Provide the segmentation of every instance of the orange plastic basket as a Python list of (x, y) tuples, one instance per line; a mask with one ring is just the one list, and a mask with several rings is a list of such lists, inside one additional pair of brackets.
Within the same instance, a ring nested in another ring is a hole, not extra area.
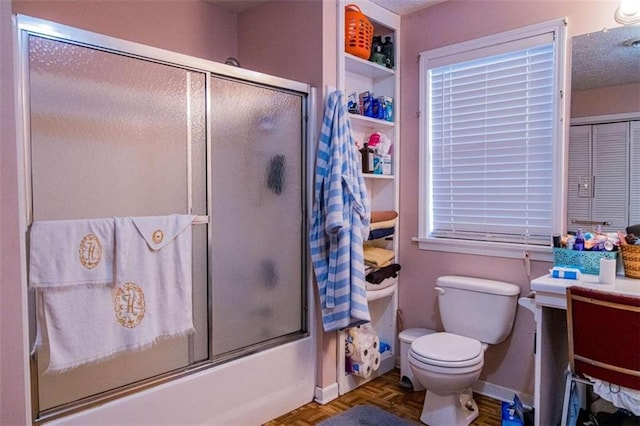
[(360, 10), (358, 5), (350, 4), (345, 7), (345, 51), (351, 54), (364, 59), (369, 59), (371, 52), (371, 47), (374, 27)]

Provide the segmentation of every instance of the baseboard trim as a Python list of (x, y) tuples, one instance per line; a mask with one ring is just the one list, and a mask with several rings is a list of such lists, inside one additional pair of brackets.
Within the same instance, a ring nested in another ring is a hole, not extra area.
[(324, 388), (318, 387), (315, 388), (314, 397), (314, 401), (322, 405), (326, 404), (335, 399), (339, 397), (339, 390), (338, 383), (336, 382)]
[(473, 391), (479, 394), (503, 401), (513, 401), (514, 394), (517, 394), (525, 407), (530, 408), (533, 406), (533, 395), (520, 393), (512, 389), (500, 386), (479, 380), (474, 383), (472, 387)]

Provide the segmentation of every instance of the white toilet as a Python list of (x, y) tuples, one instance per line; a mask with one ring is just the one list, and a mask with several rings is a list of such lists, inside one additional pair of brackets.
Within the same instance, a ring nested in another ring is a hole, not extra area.
[(420, 420), (430, 426), (467, 426), (478, 416), (478, 407), (473, 399), (471, 387), (480, 375), (484, 362), (484, 352), (490, 344), (498, 344), (505, 340), (512, 330), (520, 287), (513, 284), (503, 282), (460, 276), (444, 276), (437, 279), (438, 302), (442, 323), (446, 332), (434, 333), (420, 337), (413, 341), (408, 353), (408, 361), (416, 380), (427, 389), (423, 409)]

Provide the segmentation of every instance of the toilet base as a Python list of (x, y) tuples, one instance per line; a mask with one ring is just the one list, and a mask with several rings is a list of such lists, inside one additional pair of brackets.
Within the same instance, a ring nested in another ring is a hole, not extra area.
[(426, 394), (420, 421), (430, 426), (467, 426), (479, 416), (479, 410), (477, 404), (473, 399), (473, 395), (470, 388), (460, 393), (444, 396), (439, 396), (428, 390)]

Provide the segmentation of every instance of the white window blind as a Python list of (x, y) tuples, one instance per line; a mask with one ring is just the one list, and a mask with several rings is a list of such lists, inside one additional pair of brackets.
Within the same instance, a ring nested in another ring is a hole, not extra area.
[(554, 224), (554, 152), (558, 117), (556, 48), (552, 31), (507, 42), (496, 43), (471, 50), (453, 48), (449, 56), (443, 47), (422, 60), (422, 84), (426, 84), (427, 129), (422, 133), (426, 138), (426, 173), (423, 172), (427, 224), (425, 237), (543, 245), (548, 247)]

